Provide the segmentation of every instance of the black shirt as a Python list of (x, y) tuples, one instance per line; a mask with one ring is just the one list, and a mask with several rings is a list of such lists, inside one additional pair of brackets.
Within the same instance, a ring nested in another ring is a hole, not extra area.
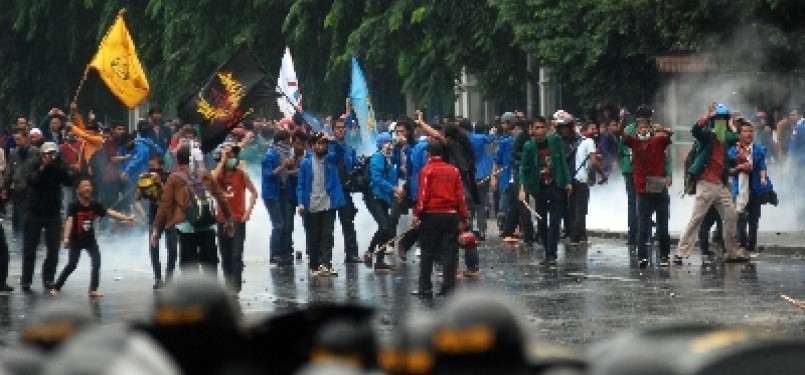
[(86, 207), (77, 200), (69, 204), (67, 211), (67, 216), (73, 218), (70, 239), (72, 246), (77, 246), (81, 247), (95, 244), (95, 238), (94, 227), (95, 221), (98, 217), (102, 217), (106, 215), (106, 208), (101, 204), (95, 201), (90, 201)]
[(62, 204), (62, 187), (71, 185), (71, 178), (63, 162), (57, 162), (45, 168), (40, 170), (41, 160), (32, 165), (32, 169), (28, 175), (27, 186), (27, 191), (28, 215), (34, 216), (41, 219), (60, 219), (60, 211)]

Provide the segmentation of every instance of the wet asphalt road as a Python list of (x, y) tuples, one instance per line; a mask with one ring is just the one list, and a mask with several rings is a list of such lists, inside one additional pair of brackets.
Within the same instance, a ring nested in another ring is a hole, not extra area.
[[(805, 299), (805, 260), (797, 254), (760, 254), (752, 264), (718, 264), (714, 267), (702, 268), (699, 256), (693, 256), (688, 264), (669, 268), (638, 270), (625, 245), (613, 239), (594, 239), (590, 248), (566, 249), (560, 244), (558, 267), (550, 269), (539, 266), (542, 254), (541, 248), (530, 249), (502, 244), (494, 238), (480, 247), (482, 273), (477, 280), (459, 280), (458, 288), (476, 287), (507, 295), (523, 309), (524, 320), (534, 338), (556, 343), (583, 346), (604, 340), (632, 326), (644, 327), (675, 321), (746, 323), (774, 331), (805, 335), (805, 312), (779, 298), (782, 293), (798, 299)], [(250, 226), (247, 234), (245, 282), (240, 301), (246, 320), (253, 321), (272, 313), (286, 311), (315, 302), (355, 302), (376, 307), (376, 322), (381, 339), (388, 339), (395, 334), (397, 325), (404, 315), (438, 308), (444, 300), (424, 301), (408, 295), (416, 286), (418, 263), (412, 253), (407, 263), (398, 263), (395, 271), (378, 274), (361, 264), (344, 264), (340, 238), (336, 238), (334, 266), (340, 275), (330, 278), (308, 277), (306, 260), (297, 260), (293, 267), (275, 267), (267, 262), (267, 231)], [(89, 260), (85, 255), (63, 289), (61, 298), (91, 306), (100, 323), (108, 324), (124, 320), (147, 319), (153, 302), (152, 277), (145, 234), (124, 236), (106, 236), (100, 241), (102, 254), (101, 289), (107, 295), (98, 301), (88, 300)], [(33, 294), (26, 295), (19, 291), (18, 281), (21, 268), (18, 244), (13, 244), (9, 281), (18, 291), (0, 295), (0, 341), (15, 341), (22, 324), (38, 303), (51, 298), (40, 288), (41, 252), (38, 258)], [(66, 264), (66, 251), (62, 251), (58, 270)]]

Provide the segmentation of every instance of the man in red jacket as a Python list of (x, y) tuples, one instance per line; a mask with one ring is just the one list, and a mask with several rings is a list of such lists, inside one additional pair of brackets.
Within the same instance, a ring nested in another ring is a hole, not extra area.
[(439, 295), (450, 293), (455, 287), (455, 280), (458, 252), (457, 238), (459, 226), (468, 227), (468, 214), (465, 202), (461, 178), (458, 169), (443, 160), (443, 146), (435, 141), (429, 141), (427, 151), (429, 160), (418, 176), (419, 185), (418, 198), (414, 212), (414, 225), (419, 225), (421, 250), (419, 288), (411, 294), (426, 297), (432, 296), (432, 282), (431, 278), (434, 258), (438, 250), (443, 267), (444, 276), (442, 288)]

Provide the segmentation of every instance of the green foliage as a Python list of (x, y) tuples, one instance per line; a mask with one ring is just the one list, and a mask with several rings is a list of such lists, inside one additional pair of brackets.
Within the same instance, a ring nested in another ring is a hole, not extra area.
[[(794, 0), (337, 0), (199, 0), (190, 2), (170, 0), (30, 0), (9, 2), (0, 15), (0, 66), (5, 67), (0, 79), (0, 114), (27, 113), (39, 116), (52, 106), (67, 106), (98, 43), (120, 8), (127, 8), (126, 19), (152, 86), (151, 102), (161, 104), (169, 114), (183, 95), (197, 86), (242, 43), (247, 43), (272, 77), (277, 72), (285, 45), (291, 47), (307, 108), (317, 113), (341, 113), (349, 84), (349, 61), (352, 54), (361, 60), (379, 112), (403, 113), (405, 91), (413, 94), (419, 104), (441, 113), (451, 112), (455, 83), (463, 69), (476, 76), (484, 97), (510, 106), (523, 104), (526, 82), (536, 83), (535, 74), (526, 71), (526, 55), (532, 56), (535, 70), (541, 65), (553, 68), (554, 80), (586, 107), (600, 101), (632, 104), (652, 95), (661, 78), (655, 67), (655, 55), (706, 52), (725, 71), (755, 70), (781, 72), (801, 69), (805, 56), (801, 15), (805, 13), (805, 2)], [(92, 74), (79, 100), (82, 108), (92, 107), (115, 116), (125, 111)], [(277, 114), (275, 105), (268, 105), (264, 112)]]

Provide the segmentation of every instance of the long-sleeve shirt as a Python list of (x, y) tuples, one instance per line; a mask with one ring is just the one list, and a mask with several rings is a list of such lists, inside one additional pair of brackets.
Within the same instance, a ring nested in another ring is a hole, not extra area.
[[(84, 140), (80, 153), (79, 164), (83, 166), (87, 166), (91, 157), (102, 147), (104, 141), (102, 136), (98, 134), (91, 134), (86, 131), (82, 117), (77, 113), (73, 113), (73, 119), (74, 125), (71, 131), (71, 133)], [(96, 171), (92, 173), (100, 173), (100, 171)]]
[(419, 217), (424, 213), (457, 213), (460, 219), (465, 220), (469, 217), (464, 197), (463, 187), (460, 174), (457, 168), (445, 162), (439, 157), (431, 157), (428, 163), (419, 174), (419, 186), (418, 199), (414, 211), (414, 216)]

